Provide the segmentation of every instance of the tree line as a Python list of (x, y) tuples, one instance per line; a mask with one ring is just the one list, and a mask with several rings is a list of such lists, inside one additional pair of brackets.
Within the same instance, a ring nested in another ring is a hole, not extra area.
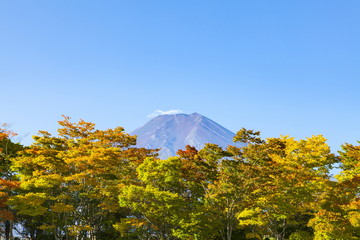
[[(344, 144), (338, 154), (332, 154), (324, 136), (320, 135), (298, 140), (288, 136), (262, 139), (259, 132), (242, 128), (234, 138), (234, 142), (244, 143), (244, 147), (230, 146), (226, 149), (210, 143), (200, 150), (190, 146), (177, 152), (177, 156), (162, 160), (158, 158), (157, 149), (135, 148), (136, 136), (128, 135), (121, 127), (105, 130), (98, 130), (93, 123), (81, 120), (75, 123), (67, 116), (59, 124), (58, 134), (54, 136), (45, 131), (39, 131), (31, 146), (23, 146), (11, 140), (16, 135), (5, 126), (0, 128), (0, 234), (5, 239), (14, 239), (21, 235), (24, 239), (41, 240), (45, 239), (65, 240), (135, 239), (180, 240), (282, 239), (300, 240), (360, 239), (360, 146)], [(332, 178), (330, 171), (335, 164), (341, 168), (341, 173)]]

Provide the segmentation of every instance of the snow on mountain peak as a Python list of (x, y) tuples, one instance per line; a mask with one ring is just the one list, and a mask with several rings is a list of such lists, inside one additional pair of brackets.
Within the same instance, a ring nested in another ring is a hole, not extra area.
[(234, 145), (233, 141), (232, 141), (235, 134), (208, 118), (198, 113), (187, 114), (181, 113), (174, 114), (167, 114), (159, 115), (153, 118), (143, 126), (135, 130), (130, 134), (137, 135), (137, 147), (142, 147), (152, 149), (160, 148), (159, 157), (163, 159), (176, 155), (176, 152), (180, 149), (185, 149), (185, 145), (190, 145), (199, 150), (207, 143), (213, 143), (225, 148), (229, 145)]

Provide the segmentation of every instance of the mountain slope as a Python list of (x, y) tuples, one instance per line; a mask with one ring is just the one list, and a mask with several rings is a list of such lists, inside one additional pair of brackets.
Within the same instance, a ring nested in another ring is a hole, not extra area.
[(234, 145), (232, 140), (235, 134), (213, 121), (197, 113), (187, 115), (186, 114), (162, 115), (155, 117), (143, 126), (135, 130), (130, 134), (137, 135), (137, 146), (140, 147), (155, 149), (153, 148), (162, 148), (159, 152), (160, 158), (164, 159), (170, 156), (175, 156), (177, 151), (180, 149), (184, 149), (187, 144), (195, 147), (199, 150), (207, 143), (213, 143), (225, 148), (229, 145)]

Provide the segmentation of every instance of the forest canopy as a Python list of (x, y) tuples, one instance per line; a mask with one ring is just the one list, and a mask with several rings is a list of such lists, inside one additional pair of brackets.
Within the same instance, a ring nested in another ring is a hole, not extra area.
[[(360, 238), (360, 146), (345, 143), (337, 154), (332, 153), (324, 137), (320, 135), (297, 140), (289, 136), (262, 139), (260, 132), (243, 128), (237, 132), (233, 142), (247, 143), (241, 148), (235, 144), (224, 149), (214, 143), (208, 143), (201, 150), (190, 146), (179, 150), (176, 156), (163, 160), (158, 158), (157, 149), (136, 148), (136, 136), (131, 136), (120, 127), (99, 131), (93, 123), (82, 120), (74, 123), (68, 116), (59, 122), (58, 134), (55, 136), (46, 131), (39, 131), (30, 147), (12, 141), (16, 134), (3, 125), (0, 129), (0, 202), (1, 236), (5, 239), (13, 239), (20, 236), (26, 239), (72, 239), (80, 240), (117, 239), (202, 240), (219, 239), (224, 240), (239, 239), (316, 240), (339, 239), (348, 240)], [(333, 178), (330, 172), (335, 163), (343, 170)]]

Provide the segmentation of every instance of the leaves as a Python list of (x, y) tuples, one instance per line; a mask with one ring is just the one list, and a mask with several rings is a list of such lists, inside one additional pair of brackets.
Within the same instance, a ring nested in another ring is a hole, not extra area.
[[(74, 124), (68, 116), (59, 122), (58, 137), (41, 130), (31, 146), (25, 148), (11, 141), (13, 133), (4, 128), (0, 128), (0, 158), (1, 162), (0, 193), (0, 218), (4, 221), (19, 220), (26, 231), (35, 238), (59, 239), (63, 238), (92, 239), (224, 239), (244, 238), (250, 235), (254, 238), (295, 239), (360, 239), (360, 200), (359, 196), (360, 170), (360, 146), (343, 144), (339, 157), (332, 153), (324, 137), (320, 135), (298, 140), (288, 136), (261, 140), (260, 133), (253, 130), (241, 129), (233, 140), (248, 144), (242, 147), (230, 146), (225, 150), (215, 144), (207, 143), (203, 149), (198, 150), (190, 146), (178, 151), (178, 156), (160, 160), (155, 149), (140, 149), (133, 146), (137, 137), (128, 135), (121, 127), (98, 131), (95, 124), (81, 120)], [(338, 181), (331, 179), (330, 170), (335, 162), (343, 171), (336, 177)]]
[[(137, 164), (153, 152), (139, 149), (138, 151), (133, 150), (131, 160), (127, 159), (129, 147), (136, 143), (136, 138), (125, 133), (123, 128), (119, 127), (114, 129), (100, 130), (95, 130), (95, 124), (81, 120), (77, 123), (72, 123), (69, 117), (64, 117), (64, 121), (60, 121), (59, 136), (53, 136), (45, 131), (40, 131), (38, 136), (34, 137), (35, 142), (18, 157), (13, 159), (12, 169), (16, 171), (21, 181), (21, 191), (11, 199), (11, 204), (21, 215), (35, 217), (41, 215), (42, 229), (45, 234), (54, 234), (54, 239), (64, 235), (73, 235), (77, 237), (100, 234), (106, 228), (111, 229), (115, 221), (115, 216), (121, 215), (121, 210), (118, 204), (117, 197), (120, 191), (118, 187), (122, 182), (127, 183), (135, 180), (128, 177), (134, 176)], [(45, 226), (55, 226), (55, 229), (44, 227)], [(101, 230), (97, 225), (102, 224)]]

